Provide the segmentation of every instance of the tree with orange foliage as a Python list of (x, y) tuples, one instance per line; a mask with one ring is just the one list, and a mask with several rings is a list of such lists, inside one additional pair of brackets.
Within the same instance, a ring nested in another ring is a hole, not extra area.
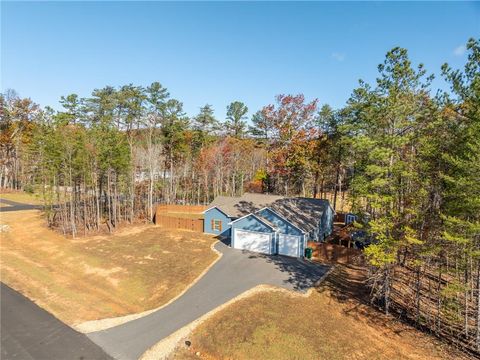
[(268, 105), (262, 109), (262, 114), (266, 121), (272, 125), (272, 141), (267, 145), (269, 149), (268, 166), (267, 170), (271, 180), (268, 190), (288, 195), (290, 193), (305, 193), (306, 180), (311, 177), (310, 155), (313, 150), (317, 131), (314, 125), (315, 116), (317, 109), (318, 99), (306, 102), (303, 94), (296, 95), (277, 95), (276, 100), (276, 105)]

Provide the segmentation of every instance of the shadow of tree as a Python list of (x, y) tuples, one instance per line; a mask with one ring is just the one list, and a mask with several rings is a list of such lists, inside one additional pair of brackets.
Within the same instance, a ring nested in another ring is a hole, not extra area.
[(250, 259), (254, 259), (259, 258), (263, 259), (268, 263), (273, 264), (277, 270), (283, 273), (287, 273), (288, 278), (284, 280), (284, 285), (288, 284), (291, 289), (298, 291), (305, 292), (316, 284), (325, 274), (331, 267), (328, 265), (300, 260), (296, 258), (278, 255), (268, 255), (243, 251), (243, 253), (247, 253)]
[(238, 215), (243, 216), (248, 214), (253, 213), (259, 210), (259, 206), (251, 202), (245, 201), (243, 200), (234, 205), (234, 206), (238, 214)]
[(366, 285), (366, 275), (364, 270), (360, 266), (352, 265), (337, 265), (334, 271), (333, 270), (321, 285), (317, 289), (317, 291), (322, 292), (326, 290), (330, 291), (333, 297), (340, 302), (348, 301), (354, 299), (363, 304), (369, 304), (369, 291)]
[(318, 199), (296, 198), (286, 198), (284, 199), (279, 199), (269, 203), (260, 204), (250, 201), (242, 200), (234, 205), (235, 213), (240, 217), (252, 213), (254, 213), (262, 208), (266, 207), (270, 208), (285, 218), (304, 231), (311, 231), (317, 228), (322, 218), (324, 210), (327, 205)]
[(344, 305), (343, 313), (356, 319), (362, 320), (373, 326), (382, 327), (387, 327), (396, 334), (400, 334), (404, 332), (414, 330), (398, 322), (397, 318), (385, 315), (383, 311), (370, 302), (369, 288), (366, 285), (367, 278), (365, 266), (352, 264), (346, 265), (342, 264), (338, 264), (325, 280), (316, 288), (319, 293), (327, 291), (335, 300)]

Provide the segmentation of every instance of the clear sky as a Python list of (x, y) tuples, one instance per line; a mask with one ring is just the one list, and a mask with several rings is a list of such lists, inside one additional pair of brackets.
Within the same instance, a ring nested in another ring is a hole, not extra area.
[[(439, 75), (441, 63), (446, 62), (460, 68), (466, 60), (464, 45), (469, 37), (480, 38), (480, 3), (446, 2), (361, 2), (301, 2), (82, 2), (9, 2), (1, 1), (1, 89), (14, 88), (22, 97), (30, 97), (43, 106), (48, 105), (59, 108), (58, 97), (72, 93), (87, 97), (94, 88), (127, 84), (147, 85), (156, 80), (168, 88), (172, 96), (182, 101), (187, 114), (195, 116), (200, 106), (208, 103), (214, 106), (218, 118), (224, 119), (227, 104), (235, 100), (246, 102), (251, 113), (272, 102), (277, 93), (304, 93), (307, 99), (316, 98), (337, 108), (343, 106), (360, 77), (372, 83), (377, 73), (377, 67), (388, 50), (395, 46), (407, 47), (414, 63), (423, 62), (429, 71)], [(437, 88), (445, 85), (438, 78), (434, 84)]]

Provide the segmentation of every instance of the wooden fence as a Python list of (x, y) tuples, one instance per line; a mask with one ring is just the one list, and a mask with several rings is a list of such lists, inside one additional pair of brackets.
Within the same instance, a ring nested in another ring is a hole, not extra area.
[(188, 214), (201, 213), (208, 208), (206, 207), (208, 206), (200, 205), (185, 205), (167, 204), (157, 205), (156, 212), (157, 214), (168, 213), (190, 213)]
[(335, 216), (334, 217), (334, 222), (339, 223), (343, 223), (344, 225), (346, 218), (346, 213), (342, 212), (336, 212)]
[(364, 258), (362, 253), (359, 249), (351, 248), (335, 244), (328, 243), (308, 242), (308, 247), (311, 247), (313, 250), (313, 257), (318, 259), (322, 261), (339, 263), (346, 264), (357, 264), (359, 265), (364, 263)]
[(155, 217), (155, 223), (169, 229), (182, 229), (194, 231), (199, 232), (203, 232), (204, 228), (204, 223), (203, 219), (180, 218), (180, 217), (167, 216), (157, 213)]

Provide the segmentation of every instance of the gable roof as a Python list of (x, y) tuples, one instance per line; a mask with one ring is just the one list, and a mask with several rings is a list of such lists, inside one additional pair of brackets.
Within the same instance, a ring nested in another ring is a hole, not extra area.
[(300, 228), (296, 225), (294, 224), (283, 216), (279, 214), (275, 211), (272, 209), (268, 207), (264, 207), (264, 208), (258, 210), (255, 214), (263, 218), (264, 216), (261, 215), (261, 212), (264, 210), (270, 211), (271, 213), (280, 218), (284, 221), (289, 224), (293, 227), (300, 231), (300, 232), (305, 233), (305, 231)]
[(284, 198), (282, 196), (262, 194), (244, 193), (244, 195), (240, 197), (217, 196), (208, 207), (216, 207), (231, 217), (240, 217), (255, 212), (259, 209), (267, 206), (274, 201)]
[(213, 209), (215, 209), (222, 213), (223, 214), (227, 217), (231, 217), (228, 214), (223, 211), (222, 210), (222, 209), (217, 206), (213, 206), (211, 207), (210, 207), (203, 211), (202, 214), (204, 214), (209, 211)]
[(274, 224), (271, 223), (271, 222), (264, 218), (256, 214), (250, 213), (249, 213), (231, 222), (230, 221), (230, 225), (243, 219), (251, 216), (258, 220), (258, 221), (262, 223), (273, 230), (277, 230), (277, 229)]
[(322, 199), (304, 198), (300, 197), (288, 198), (276, 195), (246, 193), (240, 197), (218, 196), (210, 205), (210, 207), (216, 207), (231, 217), (241, 217), (257, 211), (265, 207), (269, 208), (301, 230), (307, 232), (317, 229), (324, 213), (330, 205), (328, 200)]
[(324, 214), (330, 206), (329, 201), (324, 199), (302, 198), (298, 197), (296, 198), (286, 198), (275, 202), (270, 205), (273, 211), (280, 215), (292, 223), (297, 227), (305, 232), (309, 232), (317, 229), (321, 221)]

